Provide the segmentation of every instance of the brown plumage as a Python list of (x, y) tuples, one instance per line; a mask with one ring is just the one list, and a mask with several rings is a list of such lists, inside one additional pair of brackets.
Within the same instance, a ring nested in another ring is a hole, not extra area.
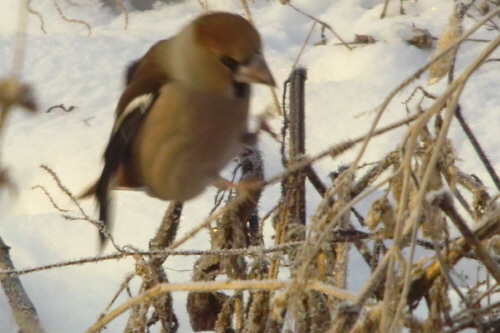
[[(150, 195), (165, 200), (185, 201), (195, 197), (217, 178), (219, 173), (240, 151), (247, 136), (247, 122), (251, 82), (274, 85), (274, 80), (262, 55), (260, 36), (254, 27), (242, 17), (228, 13), (219, 12), (204, 15), (196, 19), (175, 36), (157, 43), (139, 60), (131, 64), (126, 72), (127, 85), (117, 105), (115, 124), (104, 155), (105, 165), (97, 183), (86, 194), (95, 194), (100, 208), (100, 218), (105, 225), (109, 224), (108, 208), (110, 191), (116, 187), (145, 189)], [(101, 234), (101, 246), (105, 239)]]

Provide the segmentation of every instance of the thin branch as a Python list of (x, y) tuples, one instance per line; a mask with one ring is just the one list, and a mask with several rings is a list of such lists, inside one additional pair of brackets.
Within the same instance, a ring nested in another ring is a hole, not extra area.
[[(32, 333), (43, 333), (45, 332), (42, 326), (35, 308), (28, 295), (23, 287), (19, 278), (15, 276), (0, 275), (0, 283), (7, 297), (11, 309), (21, 332)], [(9, 255), (9, 249), (0, 236), (0, 270), (14, 270), (14, 267)]]
[(323, 26), (327, 29), (331, 31), (348, 49), (352, 51), (352, 49), (334, 30), (329, 24), (321, 20), (320, 20), (309, 14), (308, 14), (294, 6), (289, 2), (288, 1), (287, 5), (302, 14), (317, 22)]
[(44, 27), (44, 20), (42, 16), (39, 11), (34, 10), (31, 6), (31, 0), (28, 0), (28, 4), (27, 4), (29, 12), (35, 15), (39, 18), (40, 22), (40, 27), (44, 34), (48, 34), (47, 33)]
[(314, 21), (313, 22), (306, 38), (301, 46), (301, 47), (298, 53), (292, 66), (292, 69), (296, 67), (305, 48), (308, 42), (317, 23), (318, 22)]
[(57, 205), (52, 197), (44, 187), (40, 185), (35, 185), (37, 186), (32, 187), (32, 190), (39, 189), (43, 191), (50, 201), (53, 206), (54, 207), (61, 212), (66, 213), (70, 211), (62, 208)]
[(248, 21), (250, 21), (252, 24), (253, 22), (250, 11), (247, 1), (248, 0), (240, 0), (243, 9), (246, 17)]
[(488, 158), (485, 153), (474, 134), (464, 118), (460, 107), (459, 105), (455, 111), (455, 116), (473, 147), (486, 169), (497, 189), (500, 191), (500, 179)]
[(475, 252), (478, 259), (482, 262), (489, 272), (497, 282), (497, 284), (500, 284), (500, 267), (483, 246), (480, 240), (469, 228), (464, 220), (456, 210), (450, 197), (446, 196), (439, 198), (438, 204), (441, 209), (445, 212), (463, 236), (465, 240)]
[[(115, 243), (114, 239), (107, 229), (105, 225), (100, 221), (96, 221), (89, 217), (85, 212), (79, 203), (71, 192), (64, 186), (59, 178), (55, 172), (51, 168), (46, 165), (41, 165), (40, 167), (49, 173), (56, 182), (58, 186), (71, 200), (78, 208), (83, 217), (84, 218), (75, 217), (67, 215), (63, 215), (63, 217), (69, 220), (84, 220), (89, 222), (96, 227), (109, 239), (117, 251), (121, 252), (123, 250)], [(53, 206), (57, 209), (59, 209), (58, 206)]]
[(122, 0), (114, 0), (116, 4), (120, 9), (124, 15), (125, 19), (125, 30), (129, 29), (128, 28), (129, 19), (128, 12), (124, 5), (123, 6)]
[(90, 25), (86, 22), (82, 20), (75, 19), (71, 19), (65, 16), (61, 9), (58, 5), (56, 1), (57, 0), (53, 0), (54, 4), (54, 5), (62, 19), (68, 22), (73, 23), (81, 24), (85, 26), (88, 30), (88, 36), (90, 36), (92, 32)]
[[(275, 183), (287, 176), (317, 161), (322, 159), (327, 156), (331, 156), (333, 158), (348, 150), (357, 144), (363, 142), (369, 135), (365, 135), (333, 146), (314, 156), (313, 157), (305, 158), (291, 166), (281, 173), (266, 180), (262, 186), (264, 186)], [(422, 114), (415, 114), (374, 131), (370, 135), (374, 137), (385, 133), (417, 120)]]
[[(263, 247), (254, 247), (239, 249), (209, 250), (175, 250), (141, 251), (128, 251), (118, 252), (103, 256), (91, 257), (74, 260), (31, 268), (27, 268), (19, 270), (8, 269), (6, 270), (0, 270), (0, 276), (18, 276), (50, 269), (71, 266), (76, 266), (89, 263), (97, 263), (102, 261), (122, 259), (126, 257), (143, 256), (199, 256), (203, 255), (224, 256), (241, 256), (260, 257), (265, 254), (283, 251), (300, 246), (305, 243), (302, 241), (282, 244), (267, 248)], [(359, 240), (372, 239), (375, 235), (356, 230), (346, 229), (336, 229), (333, 235), (333, 242), (353, 242)]]
[(28, 12), (27, 9), (28, 3), (26, 0), (21, 2), (21, 5), (19, 9), (19, 17), (17, 34), (14, 54), (12, 76), (17, 78), (20, 74), (22, 68), (25, 55), (26, 37), (26, 32)]
[[(275, 110), (276, 110), (277, 115), (281, 115), (284, 113), (283, 112), (279, 104), (279, 101), (274, 87), (269, 87)], [(242, 4), (245, 14), (246, 19), (253, 24), (253, 20), (247, 2), (247, 0), (240, 0)]]
[[(179, 283), (161, 284), (129, 300), (105, 316), (99, 319), (99, 321), (87, 330), (86, 333), (95, 333), (100, 331), (104, 326), (123, 313), (132, 307), (154, 297), (164, 293), (175, 291), (186, 291), (209, 292), (224, 290), (276, 290), (290, 287), (291, 283), (282, 281), (274, 280), (240, 281), (237, 280), (233, 281), (222, 282), (216, 281), (208, 281), (185, 283)], [(306, 284), (306, 288), (321, 292), (343, 300), (351, 301), (355, 300), (355, 296), (345, 290), (317, 282), (311, 282)]]

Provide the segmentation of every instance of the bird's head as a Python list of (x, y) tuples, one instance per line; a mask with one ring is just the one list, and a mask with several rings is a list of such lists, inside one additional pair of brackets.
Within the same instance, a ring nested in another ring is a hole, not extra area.
[(234, 14), (222, 12), (218, 12), (199, 16), (178, 35), (178, 44), (182, 44), (177, 58), (182, 65), (178, 68), (190, 73), (188, 79), (193, 79), (199, 82), (208, 82), (206, 86), (218, 90), (220, 85), (225, 83), (230, 85), (234, 82), (247, 84), (252, 83), (259, 83), (274, 86), (275, 82), (262, 54), (262, 46), (259, 34), (253, 25), (242, 17)]

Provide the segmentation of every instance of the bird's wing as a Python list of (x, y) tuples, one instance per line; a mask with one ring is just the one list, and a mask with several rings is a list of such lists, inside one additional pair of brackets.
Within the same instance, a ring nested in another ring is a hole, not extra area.
[[(96, 184), (84, 193), (83, 197), (94, 194), (97, 200), (99, 208), (99, 218), (107, 227), (110, 223), (108, 214), (109, 198), (109, 192), (117, 185), (128, 185), (126, 184), (117, 184), (118, 173), (125, 170), (129, 153), (135, 136), (148, 112), (155, 101), (162, 86), (169, 81), (169, 76), (165, 69), (159, 66), (159, 57), (167, 51), (169, 40), (162, 40), (152, 46), (142, 58), (133, 62), (127, 67), (126, 76), (126, 82), (127, 86), (120, 99), (115, 112), (116, 119), (109, 142), (104, 154), (104, 168)], [(105, 243), (106, 238), (101, 231), (100, 235), (101, 243), (101, 250)], [(125, 172), (124, 177), (130, 176)]]
[[(145, 117), (157, 97), (157, 93), (148, 93), (150, 94), (141, 95), (133, 99), (127, 106), (124, 111), (119, 114), (115, 122), (110, 139), (104, 154), (104, 167), (100, 177), (95, 187), (95, 195), (97, 199), (99, 207), (99, 218), (107, 228), (109, 224), (108, 208), (109, 202), (109, 193), (115, 186), (117, 172), (122, 165), (124, 159), (131, 145), (133, 139)], [(101, 246), (103, 246), (106, 238), (102, 232), (100, 234)]]

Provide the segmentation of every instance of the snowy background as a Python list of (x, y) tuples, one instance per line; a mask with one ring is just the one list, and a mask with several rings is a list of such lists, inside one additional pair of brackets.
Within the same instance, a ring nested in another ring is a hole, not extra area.
[[(97, 255), (97, 230), (89, 222), (64, 220), (41, 190), (31, 188), (42, 184), (59, 204), (76, 213), (76, 209), (40, 165), (45, 163), (56, 172), (66, 187), (77, 195), (96, 179), (102, 166), (102, 155), (113, 121), (114, 108), (123, 88), (125, 65), (143, 54), (156, 41), (173, 35), (184, 25), (203, 12), (197, 0), (174, 4), (159, 4), (151, 11), (129, 11), (129, 27), (125, 30), (124, 15), (102, 7), (97, 0), (59, 0), (58, 4), (67, 17), (85, 21), (91, 26), (91, 35), (85, 25), (63, 21), (51, 0), (33, 0), (31, 7), (42, 14), (46, 33), (42, 31), (38, 17), (30, 13), (22, 80), (34, 86), (39, 108), (37, 116), (13, 111), (1, 145), (2, 159), (18, 189), (17, 197), (2, 193), (0, 211), (0, 235), (11, 248), (11, 255), (17, 269), (32, 267)], [(351, 51), (335, 44), (340, 42), (326, 31), (327, 45), (314, 46), (321, 38), (320, 25), (316, 26), (298, 63), (308, 68), (306, 105), (307, 121), (307, 152), (312, 155), (347, 139), (365, 134), (374, 115), (370, 112), (395, 88), (428, 60), (431, 51), (417, 48), (405, 42), (412, 36), (412, 24), (439, 37), (446, 25), (456, 3), (449, 0), (404, 1), (406, 15), (399, 15), (399, 1), (392, 1), (386, 19), (380, 19), (383, 3), (379, 0), (293, 0), (293, 5), (331, 25), (345, 40), (352, 41), (355, 34), (373, 35), (377, 42), (370, 45), (357, 46)], [(82, 332), (92, 325), (117, 291), (125, 276), (134, 270), (134, 259), (111, 261), (56, 269), (25, 275), (21, 279), (48, 332)], [(266, 57), (278, 83), (278, 96), (312, 24), (313, 20), (276, 1), (255, 0), (250, 8), (256, 26), (263, 36)], [(500, 62), (491, 62), (482, 66), (467, 85), (461, 99), (462, 111), (496, 168), (500, 167), (499, 131), (500, 125)], [(117, 209), (113, 233), (118, 244), (130, 244), (145, 250), (168, 204), (137, 192), (116, 193)], [(0, 0), (0, 77), (7, 77), (12, 69), (20, 0)], [(450, 134), (463, 171), (477, 174), (494, 194), (493, 185), (458, 125), (454, 121)], [(208, 189), (204, 194), (186, 205), (178, 235), (182, 235), (205, 219), (213, 205), (215, 189)], [(446, 88), (446, 80), (428, 88), (426, 74), (396, 97), (383, 117), (382, 125), (407, 116), (403, 102), (418, 84), (437, 95)], [(372, 141), (364, 161), (375, 161), (398, 146), (403, 132), (401, 128)], [(263, 151), (267, 178), (282, 171), (278, 144), (266, 135), (261, 135), (260, 147)], [(194, 257), (170, 257), (165, 264), (171, 282), (189, 281)], [(485, 47), (486, 43), (464, 42), (459, 51), (456, 70), (459, 74)], [(333, 160), (324, 160), (314, 165), (324, 182), (328, 183), (328, 173), (351, 161), (357, 148)], [(0, 291), (0, 332), (16, 333), (16, 326), (4, 294)], [(356, 293), (370, 273), (365, 265), (353, 258), (350, 269), (357, 273), (349, 277), (349, 289)], [(268, 89), (255, 88), (251, 112), (256, 115), (264, 111), (272, 101)], [(179, 292), (173, 294), (181, 332), (190, 332), (189, 320), (184, 311), (186, 294)], [(239, 0), (208, 0), (209, 10), (222, 10), (244, 14)], [(262, 215), (274, 206), (279, 195), (279, 185), (266, 189), (261, 204)], [(206, 231), (184, 244), (183, 249), (208, 249), (210, 244)], [(108, 332), (121, 332), (128, 316), (124, 315), (108, 325)], [(472, 38), (491, 39), (500, 33), (482, 28)], [(321, 198), (313, 191), (308, 191), (309, 216)], [(77, 107), (71, 113), (56, 109), (47, 114), (46, 109), (59, 104)], [(95, 211), (93, 200), (85, 200), (81, 205), (90, 215)], [(271, 245), (272, 227), (266, 225), (267, 246)], [(275, 131), (280, 131), (281, 121), (275, 118), (271, 123)], [(474, 19), (466, 18), (463, 25), (466, 29), (474, 24)], [(136, 287), (141, 283), (137, 278), (132, 285)], [(116, 305), (127, 299), (122, 295)], [(492, 56), (499, 59), (500, 51)]]

